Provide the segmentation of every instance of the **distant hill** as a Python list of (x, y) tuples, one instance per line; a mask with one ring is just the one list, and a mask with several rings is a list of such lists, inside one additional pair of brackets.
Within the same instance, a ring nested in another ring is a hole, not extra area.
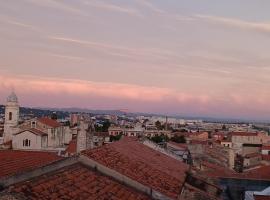
[(44, 110), (59, 111), (71, 113), (89, 113), (98, 115), (99, 114), (117, 115), (119, 116), (120, 115), (124, 115), (128, 113), (118, 110), (95, 110), (79, 108), (37, 108), (43, 110)]
[[(56, 112), (59, 119), (62, 119), (69, 116), (71, 112), (72, 113), (87, 113), (95, 115), (115, 115), (120, 116), (124, 115), (128, 116), (132, 116), (132, 117), (141, 115), (144, 116), (148, 117), (153, 116), (167, 116), (163, 114), (140, 113), (138, 112), (136, 113), (126, 112), (119, 110), (97, 110), (78, 108), (39, 108), (41, 107), (34, 108), (20, 107), (20, 113), (24, 115), (31, 115), (31, 114), (37, 117), (47, 116), (51, 116), (54, 112)], [(200, 119), (206, 122), (227, 123), (263, 123), (269, 125), (270, 121), (268, 120), (262, 120), (242, 119), (222, 118), (204, 117), (198, 116), (172, 115), (168, 115), (168, 117), (174, 117), (180, 119), (189, 119), (193, 120)], [(0, 104), (0, 114), (4, 114), (4, 106)]]
[[(51, 116), (55, 111), (59, 119), (62, 119), (69, 116), (69, 112), (63, 111), (58, 111), (43, 109), (34, 108), (20, 107), (20, 114), (23, 115), (32, 115), (36, 117), (38, 117)], [(0, 105), (0, 114), (4, 114), (5, 110), (5, 106), (4, 105)]]

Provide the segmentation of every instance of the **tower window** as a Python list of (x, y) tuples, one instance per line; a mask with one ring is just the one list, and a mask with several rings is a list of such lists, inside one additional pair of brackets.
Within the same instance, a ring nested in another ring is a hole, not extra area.
[(31, 126), (31, 128), (36, 128), (36, 122), (34, 121), (32, 121)]
[(12, 112), (9, 112), (9, 120), (12, 120)]

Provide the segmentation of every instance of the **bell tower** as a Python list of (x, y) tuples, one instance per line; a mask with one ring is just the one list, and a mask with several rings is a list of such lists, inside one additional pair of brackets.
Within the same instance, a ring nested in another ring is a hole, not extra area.
[(13, 134), (17, 132), (18, 128), (19, 120), (19, 106), (18, 99), (15, 93), (13, 92), (8, 96), (7, 101), (5, 108), (5, 115), (4, 132), (3, 136), (4, 138), (4, 142), (6, 142), (12, 140), (13, 136)]

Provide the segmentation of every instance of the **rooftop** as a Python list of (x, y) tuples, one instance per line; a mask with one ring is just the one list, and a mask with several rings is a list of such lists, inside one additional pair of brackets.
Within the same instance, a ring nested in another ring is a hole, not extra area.
[(259, 133), (247, 132), (233, 132), (229, 133), (230, 135), (235, 136), (257, 136), (258, 134)]
[[(212, 166), (207, 166), (207, 170), (202, 173), (205, 175), (215, 178), (225, 178), (242, 179), (255, 180), (259, 180), (270, 181), (270, 166), (262, 166), (251, 169), (242, 173), (237, 173), (226, 168), (214, 165), (210, 165)], [(205, 164), (206, 163), (202, 164), (205, 165)]]
[(110, 178), (88, 168), (81, 164), (74, 164), (51, 173), (41, 176), (35, 178), (31, 180), (16, 184), (10, 187), (11, 192), (17, 193), (23, 196), (28, 199), (36, 200), (43, 199), (110, 199), (119, 200), (123, 199), (136, 200), (146, 200), (151, 198), (134, 190), (126, 186), (121, 184)]
[(119, 172), (120, 173), (131, 178), (132, 179), (152, 188), (172, 198), (176, 199), (181, 190), (182, 185), (184, 182), (186, 176), (185, 173), (188, 169), (188, 166), (182, 162), (169, 157), (150, 148), (141, 143), (135, 138), (124, 138), (117, 142), (104, 146), (100, 148), (85, 151), (83, 154), (99, 163)]
[(33, 128), (30, 129), (26, 129), (17, 133), (16, 135), (20, 134), (26, 131), (28, 131), (36, 135), (42, 136), (47, 135), (49, 134), (43, 132), (43, 131)]
[(270, 145), (264, 145), (263, 147), (262, 145), (262, 150), (270, 150)]
[(54, 153), (45, 152), (27, 151), (2, 150), (0, 150), (0, 178), (4, 177), (9, 176), (27, 171), (47, 165), (53, 162), (62, 159)]
[(53, 128), (56, 128), (61, 126), (61, 124), (55, 120), (51, 119), (47, 117), (41, 117), (43, 118), (39, 118), (38, 121), (44, 124)]

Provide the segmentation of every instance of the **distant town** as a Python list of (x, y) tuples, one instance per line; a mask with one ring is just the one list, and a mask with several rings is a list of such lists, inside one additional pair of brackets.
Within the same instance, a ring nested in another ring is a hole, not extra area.
[[(21, 195), (28, 199), (40, 199), (44, 196), (48, 199), (65, 199), (89, 197), (87, 190), (99, 199), (103, 199), (95, 190), (103, 191), (98, 182), (88, 182), (81, 177), (86, 176), (103, 178), (111, 186), (119, 189), (104, 191), (104, 199), (109, 194), (113, 196), (121, 195), (115, 191), (120, 190), (127, 198), (120, 197), (120, 199), (160, 199), (257, 199), (257, 196), (267, 196), (270, 183), (270, 141), (269, 124), (248, 123), (208, 122), (198, 119), (182, 119), (163, 116), (145, 116), (125, 113), (115, 114), (101, 114), (20, 108), (19, 99), (13, 91), (7, 98), (6, 106), (1, 107), (0, 124), (0, 173), (1, 199), (6, 198), (21, 199)], [(61, 192), (60, 187), (67, 187), (67, 194)], [(78, 184), (77, 189), (73, 188), (72, 184)], [(71, 185), (63, 186), (70, 180)], [(40, 181), (44, 182), (43, 186)]]

